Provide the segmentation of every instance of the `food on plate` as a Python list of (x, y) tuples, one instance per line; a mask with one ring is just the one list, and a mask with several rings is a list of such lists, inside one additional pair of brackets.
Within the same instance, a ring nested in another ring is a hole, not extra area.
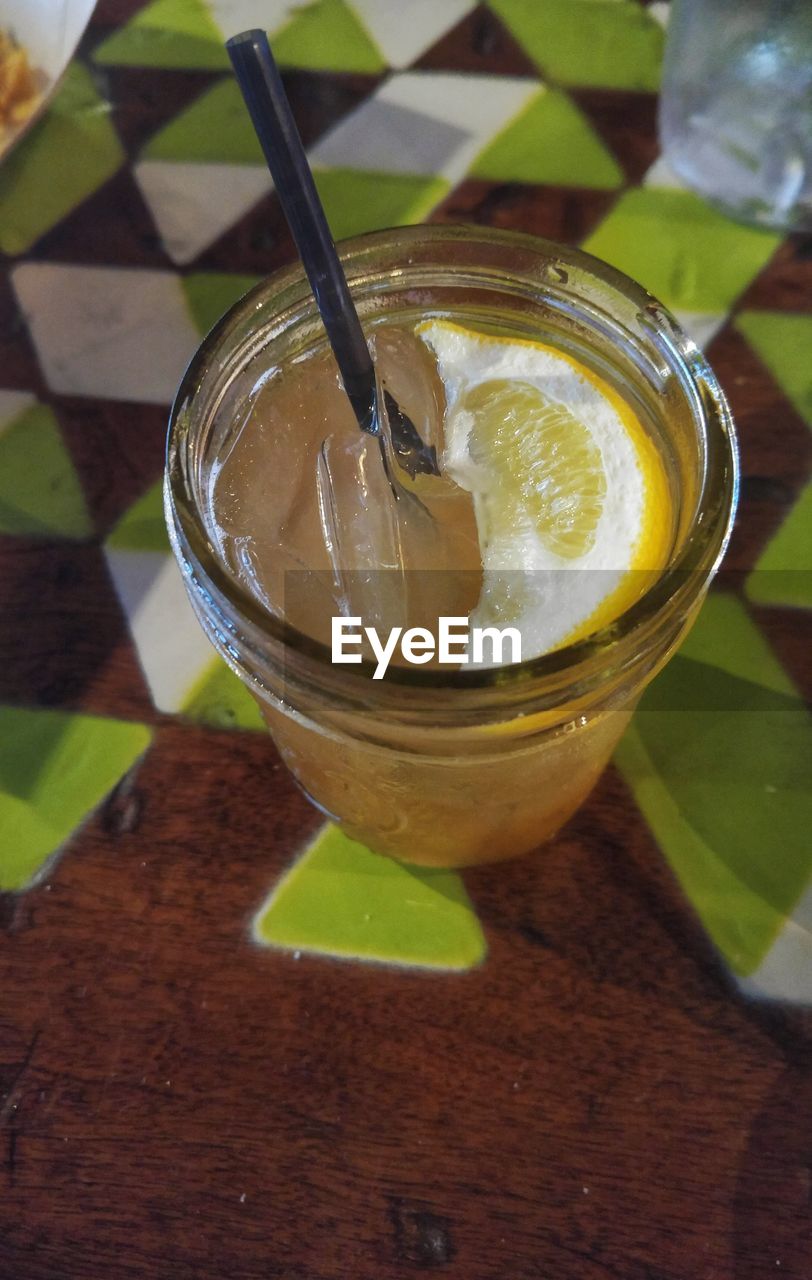
[(41, 93), (37, 75), (31, 65), (25, 48), (19, 45), (9, 33), (0, 30), (0, 138), (8, 128), (24, 123), (35, 110), (41, 99)]

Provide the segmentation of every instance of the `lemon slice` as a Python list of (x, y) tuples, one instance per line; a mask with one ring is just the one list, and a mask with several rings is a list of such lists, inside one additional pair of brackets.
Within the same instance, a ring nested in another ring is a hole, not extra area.
[(657, 448), (629, 404), (606, 381), (574, 359), (544, 344), (477, 333), (450, 322), (429, 320), (416, 331), (434, 353), (446, 396), (444, 467), (453, 480), (472, 494), (483, 566), (483, 588), (470, 622), (476, 626), (513, 625), (521, 629), (524, 660), (591, 634), (624, 611), (666, 564), (672, 540), (672, 508), (664, 465)]

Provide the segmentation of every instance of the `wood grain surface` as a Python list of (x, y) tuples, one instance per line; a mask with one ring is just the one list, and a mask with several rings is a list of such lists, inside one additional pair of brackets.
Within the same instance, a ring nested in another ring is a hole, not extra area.
[(611, 769), (565, 834), (539, 855), (466, 877), (491, 949), (483, 968), (458, 976), (399, 971), (260, 951), (247, 941), (248, 915), (315, 819), (262, 737), (166, 726), (135, 779), (118, 790), (39, 889), (3, 902), (0, 965), (2, 1135), (0, 1273), (11, 1280), (129, 1277), (384, 1280), (432, 1270), (460, 1280), (621, 1277), (625, 1280), (759, 1280), (772, 1274), (809, 1277), (810, 1020), (806, 1015), (745, 1003), (735, 994)]
[[(461, 1280), (811, 1280), (812, 1015), (742, 999), (716, 957), (616, 772), (609, 769), (587, 805), (548, 848), (518, 862), (465, 875), (490, 948), (485, 965), (457, 977), (262, 951), (249, 941), (249, 918), (318, 821), (262, 735), (191, 728), (154, 712), (107, 577), (100, 541), (161, 469), (163, 410), (62, 398), (59, 420), (79, 470), (99, 537), (87, 546), (0, 539), (0, 700), (140, 719), (155, 726), (153, 749), (76, 837), (52, 873), (28, 894), (0, 896), (0, 1280), (400, 1280), (423, 1273)], [(797, 496), (809, 459), (809, 432), (743, 340), (727, 327), (709, 351), (737, 412), (743, 445), (743, 502), (729, 567), (745, 570)], [(595, 227), (614, 197), (609, 193), (466, 181), (436, 211), (436, 220), (470, 220), (578, 241)], [(166, 263), (129, 171), (123, 171), (36, 246), (31, 257), (117, 261), (118, 237), (126, 238), (130, 265)], [(107, 70), (118, 128), (132, 155), (165, 117), (167, 92), (179, 108), (212, 81), (210, 75)], [(656, 153), (652, 96), (582, 92), (577, 100), (635, 182)], [(195, 263), (201, 269), (266, 271), (291, 252), (272, 196)], [(423, 60), (431, 68), (471, 65), (524, 74), (523, 55), (481, 9)], [(784, 246), (745, 299), (746, 306), (810, 309), (810, 244), (794, 239)], [(306, 134), (313, 137), (369, 90), (369, 78), (296, 75), (288, 83)], [(46, 391), (7, 286), (0, 286), (0, 347), (5, 383)], [(810, 622), (782, 609), (758, 618), (794, 680), (810, 691)], [(140, 8), (136, 0), (106, 0), (98, 11), (95, 40)]]

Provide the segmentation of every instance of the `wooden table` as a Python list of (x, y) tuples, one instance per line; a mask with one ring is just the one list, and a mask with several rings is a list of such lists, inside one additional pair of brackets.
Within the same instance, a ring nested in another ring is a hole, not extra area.
[[(160, 474), (166, 405), (54, 390), (15, 293), (19, 264), (115, 265), (162, 271), (262, 272), (292, 253), (270, 194), (181, 268), (167, 254), (129, 163), (164, 122), (220, 78), (218, 70), (113, 66), (90, 55), (142, 6), (129, 0), (105, 0), (84, 45), (128, 162), (6, 264), (12, 277), (0, 296), (2, 380), (53, 407), (81, 482), (94, 532), (83, 541), (8, 535), (0, 540), (0, 702), (138, 720), (154, 732), (150, 750), (73, 837), (60, 861), (26, 892), (0, 895), (0, 1274), (3, 1280), (199, 1280), (396, 1280), (426, 1271), (458, 1280), (755, 1280), (774, 1275), (809, 1280), (812, 1081), (808, 1009), (744, 998), (683, 894), (618, 770), (610, 767), (586, 806), (550, 846), (531, 858), (465, 875), (489, 950), (482, 966), (456, 974), (376, 966), (256, 947), (247, 933), (253, 912), (319, 820), (288, 778), (265, 735), (213, 728), (156, 709), (105, 566), (102, 544), (113, 526)], [(743, 501), (729, 566), (748, 570), (794, 503), (810, 464), (808, 429), (768, 369), (730, 322), (712, 340), (708, 353), (732, 399), (743, 439)], [(579, 242), (601, 222), (618, 191), (465, 177), (429, 215), (516, 228)], [(570, 94), (622, 167), (622, 184), (637, 184), (657, 154), (652, 93), (577, 86)], [(495, 16), (479, 6), (415, 60), (417, 66), (528, 75), (528, 56)], [(286, 77), (309, 143), (377, 87), (380, 73), (292, 70)], [(786, 240), (736, 308), (812, 312), (810, 243)], [(779, 607), (753, 614), (794, 682), (809, 691), (809, 615)]]

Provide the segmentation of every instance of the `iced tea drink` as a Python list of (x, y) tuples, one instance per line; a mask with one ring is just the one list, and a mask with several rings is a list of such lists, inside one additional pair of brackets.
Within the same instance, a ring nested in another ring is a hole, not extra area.
[[(409, 477), (375, 438), (361, 433), (343, 390), (306, 282), (295, 268), (259, 286), (219, 323), (191, 364), (173, 410), (166, 486), (168, 523), (193, 604), (211, 640), (256, 697), (283, 759), (313, 802), (351, 835), (376, 850), (413, 863), (458, 866), (512, 857), (545, 842), (579, 806), (598, 779), (644, 688), (689, 628), (727, 541), (735, 503), (736, 457), (729, 412), (710, 369), (665, 311), (629, 280), (585, 255), (534, 239), (471, 228), (414, 228), (351, 241), (342, 256), (383, 384), (441, 459), (442, 477)], [(519, 629), (522, 660), (478, 658), (462, 640), (449, 663), (437, 652), (393, 651), (384, 673), (369, 645), (358, 644), (359, 663), (336, 661), (334, 619), (359, 618), (379, 629), (436, 631), (443, 616)]]

